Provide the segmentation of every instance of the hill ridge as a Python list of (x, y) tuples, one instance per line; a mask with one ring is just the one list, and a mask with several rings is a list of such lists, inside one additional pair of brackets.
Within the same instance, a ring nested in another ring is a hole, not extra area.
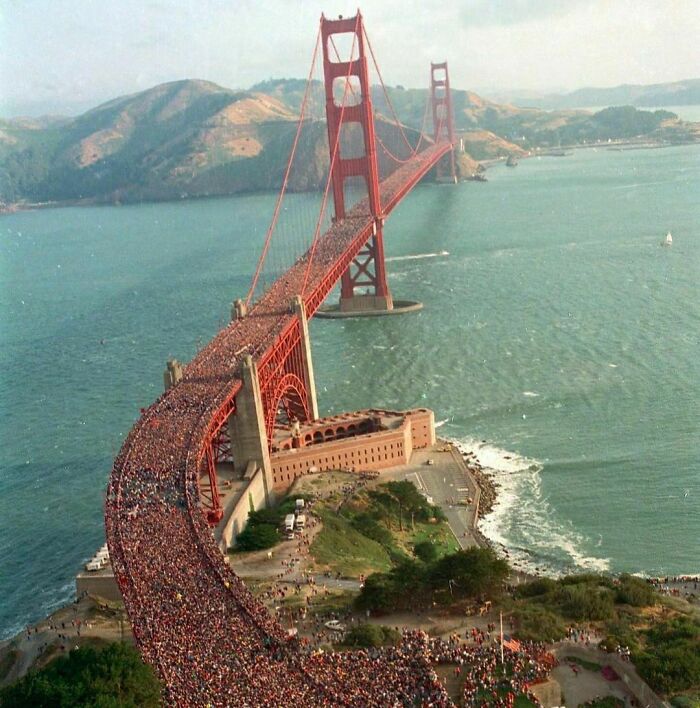
[[(0, 120), (0, 202), (117, 202), (172, 199), (278, 189), (296, 127), (305, 81), (298, 79), (276, 79), (256, 84), (247, 90), (233, 90), (203, 79), (181, 79), (111, 99), (73, 118)], [(466, 152), (459, 155), (460, 176), (469, 178), (479, 170), (477, 160), (524, 154), (535, 146), (554, 146), (597, 139), (650, 135), (650, 139), (697, 140), (699, 133), (670, 113), (618, 109), (593, 115), (582, 111), (548, 112), (493, 102), (472, 91), (453, 90), (455, 126)], [(321, 81), (311, 86), (309, 121), (289, 185), (295, 191), (315, 189), (324, 183), (328, 167), (325, 122), (325, 96)], [(424, 119), (428, 90), (387, 87), (387, 93), (402, 123), (416, 142)], [(382, 89), (372, 88), (378, 135), (388, 142), (397, 131)]]

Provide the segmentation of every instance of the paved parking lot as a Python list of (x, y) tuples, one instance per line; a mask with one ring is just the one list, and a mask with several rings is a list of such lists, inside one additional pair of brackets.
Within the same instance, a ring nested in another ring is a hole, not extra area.
[[(466, 548), (479, 544), (473, 532), (475, 525), (479, 494), (479, 489), (462, 460), (459, 453), (441, 442), (431, 448), (414, 451), (410, 464), (384, 471), (380, 476), (380, 480), (393, 479), (405, 479), (412, 482), (432, 499), (432, 503), (441, 506), (447, 517), (449, 525), (461, 547)], [(432, 460), (432, 464), (428, 464), (428, 460)]]

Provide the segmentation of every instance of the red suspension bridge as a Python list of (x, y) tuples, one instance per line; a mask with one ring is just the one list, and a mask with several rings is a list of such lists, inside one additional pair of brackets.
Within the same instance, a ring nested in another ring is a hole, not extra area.
[[(394, 114), (393, 131), (405, 143), (399, 155), (377, 135), (368, 69), (368, 56), (375, 57), (360, 16), (332, 21), (322, 17), (296, 135), (271, 223), (247, 298), (235, 302), (235, 319), (212, 339), (183, 370), (171, 367), (168, 390), (146, 410), (130, 432), (114, 464), (106, 496), (106, 531), (114, 572), (143, 657), (155, 667), (164, 684), (166, 702), (181, 705), (280, 705), (282, 696), (293, 696), (298, 705), (406, 705), (432, 694), (435, 706), (450, 703), (419, 655), (402, 649), (378, 658), (369, 670), (351, 656), (311, 657), (287, 641), (283, 629), (253, 597), (225, 562), (210, 529), (222, 520), (223, 511), (217, 484), (216, 463), (232, 457), (237, 471), (251, 465), (268, 475), (270, 446), (279, 416), (305, 421), (318, 417), (306, 324), (340, 280), (342, 308), (391, 309), (392, 303), (384, 265), (383, 230), (386, 216), (433, 167), (454, 178), (454, 143), (447, 64), (432, 64), (429, 103), (434, 124), (432, 135), (409, 136)], [(327, 131), (330, 163), (319, 215), (309, 248), (258, 295), (303, 126), (319, 44), (322, 48)], [(366, 195), (351, 206), (348, 202), (347, 182), (360, 178)], [(351, 39), (350, 57), (342, 61), (334, 41), (339, 34)], [(328, 229), (323, 226), (327, 200), (332, 192), (335, 213)], [(392, 172), (381, 180), (377, 156), (394, 162)], [(360, 148), (348, 153), (349, 135)]]

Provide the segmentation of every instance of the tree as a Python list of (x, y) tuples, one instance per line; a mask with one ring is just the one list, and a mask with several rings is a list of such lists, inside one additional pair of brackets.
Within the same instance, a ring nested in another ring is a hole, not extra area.
[(580, 621), (585, 620), (591, 621), (606, 620), (612, 618), (614, 614), (614, 592), (609, 588), (587, 583), (582, 583), (577, 585), (573, 584), (559, 588), (556, 598), (563, 614), (572, 619)]
[(376, 541), (387, 548), (393, 548), (394, 544), (393, 537), (390, 531), (367, 513), (361, 513), (354, 517), (351, 522), (353, 527), (360, 533), (369, 538)]
[(274, 546), (280, 539), (278, 529), (273, 525), (266, 523), (253, 524), (249, 523), (243, 531), (236, 537), (236, 550), (243, 551), (249, 551), (265, 549)]
[(367, 577), (360, 593), (355, 602), (356, 606), (361, 610), (375, 610), (381, 612), (387, 612), (395, 609), (396, 603), (396, 590), (389, 575), (382, 573), (373, 573)]
[(539, 641), (552, 642), (564, 637), (566, 633), (566, 625), (559, 616), (547, 608), (534, 604), (530, 604), (519, 607), (515, 610), (512, 617), (516, 624), (515, 635), (520, 639), (531, 641)]
[(509, 569), (507, 563), (497, 557), (490, 548), (471, 548), (445, 556), (433, 565), (428, 580), (435, 590), (448, 589), (451, 585), (454, 596), (459, 597), (473, 597), (478, 595), (487, 594), (491, 595), (499, 592), (503, 582), (508, 577)]
[(387, 626), (370, 624), (366, 623), (355, 626), (345, 635), (344, 644), (351, 646), (364, 647), (396, 646), (401, 638), (401, 634), (396, 630)]
[(263, 507), (263, 508), (250, 512), (248, 516), (248, 525), (268, 524), (271, 525), (276, 526), (282, 522), (283, 515), (278, 508), (271, 508)]
[(126, 644), (114, 643), (101, 650), (85, 647), (72, 650), (67, 656), (59, 657), (40, 670), (32, 670), (24, 678), (0, 691), (0, 705), (21, 708), (55, 708), (89, 706), (112, 707), (157, 707), (160, 703), (160, 685), (151, 668), (143, 663), (137, 649)]
[(427, 564), (437, 561), (439, 553), (437, 547), (433, 543), (427, 540), (414, 544), (414, 552), (417, 558)]

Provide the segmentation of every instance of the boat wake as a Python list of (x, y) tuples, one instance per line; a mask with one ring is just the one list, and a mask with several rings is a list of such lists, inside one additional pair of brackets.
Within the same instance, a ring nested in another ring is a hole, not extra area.
[(489, 443), (467, 438), (452, 441), (463, 454), (471, 453), (485, 472), (491, 475), (498, 489), (494, 509), (480, 521), (479, 528), (490, 541), (498, 554), (507, 558), (515, 569), (531, 573), (545, 574), (556, 577), (570, 572), (583, 571), (603, 572), (609, 570), (609, 559), (593, 555), (592, 550), (601, 545), (577, 531), (571, 522), (560, 518), (543, 493), (541, 483), (542, 462), (511, 452)]
[(446, 256), (450, 255), (448, 251), (443, 250), (438, 252), (432, 253), (417, 254), (413, 255), (397, 256), (385, 258), (385, 262), (405, 261), (410, 260), (416, 260)]

